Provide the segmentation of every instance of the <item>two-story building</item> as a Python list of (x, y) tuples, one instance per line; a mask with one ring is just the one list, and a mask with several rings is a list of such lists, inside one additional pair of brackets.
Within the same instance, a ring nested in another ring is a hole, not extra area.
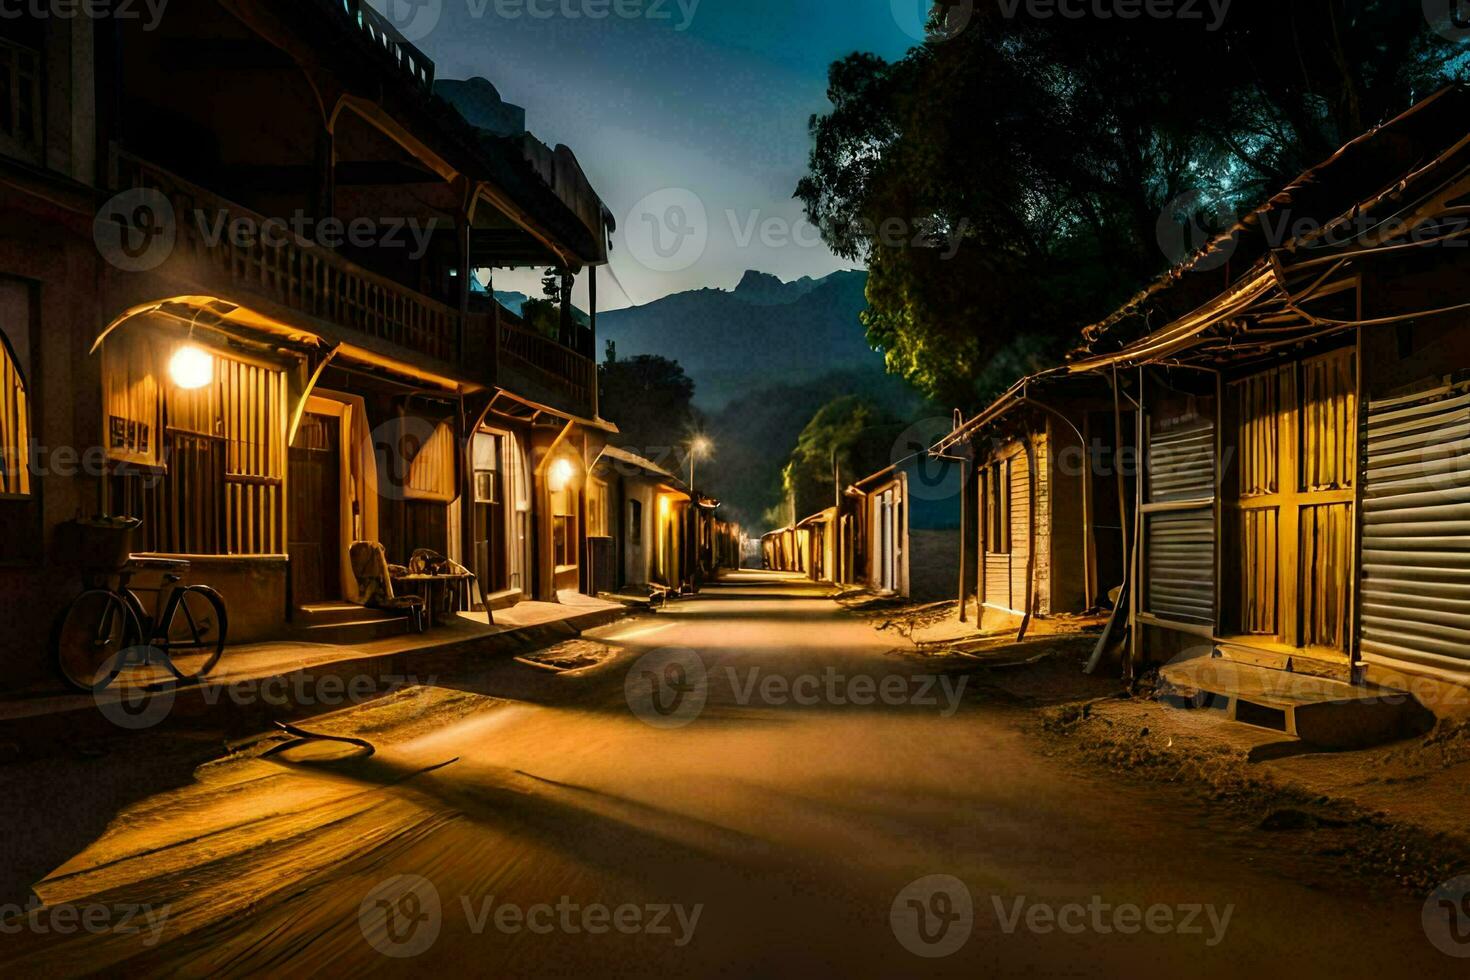
[[(20, 644), (19, 676), (44, 670), (47, 631), (81, 581), (57, 534), (69, 521), (126, 515), (140, 518), (133, 551), (190, 558), (189, 580), (210, 583), (225, 596), (235, 641), (281, 635), (315, 609), (359, 600), (349, 552), (353, 542), (379, 542), (395, 564), (421, 548), (439, 552), (474, 572), (474, 601), (492, 606), (586, 588), (587, 471), (611, 426), (598, 418), (595, 377), (596, 267), (606, 262), (612, 221), (568, 148), (541, 145), (486, 82), (436, 83), (433, 64), (361, 0), (202, 0), (170, 6), (161, 18), (7, 16), (0, 24), (0, 253), (0, 452), (0, 602)], [(556, 268), (563, 277), (559, 324), (528, 324), (492, 300), (495, 269)], [(570, 302), (575, 276), (589, 279), (588, 323), (574, 316)]]

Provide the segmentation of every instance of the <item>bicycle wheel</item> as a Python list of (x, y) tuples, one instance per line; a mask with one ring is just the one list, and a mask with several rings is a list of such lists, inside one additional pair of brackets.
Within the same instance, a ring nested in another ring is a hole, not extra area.
[(54, 645), (57, 665), (64, 679), (74, 687), (87, 692), (100, 691), (113, 681), (126, 664), (128, 653), (140, 639), (141, 628), (134, 611), (120, 595), (104, 588), (84, 591), (72, 602), (58, 623)]
[(224, 602), (216, 591), (206, 586), (192, 585), (179, 588), (171, 602), (171, 613), (158, 640), (167, 656), (166, 664), (179, 680), (193, 680), (205, 675), (216, 665), (224, 649), (227, 633), (227, 617)]

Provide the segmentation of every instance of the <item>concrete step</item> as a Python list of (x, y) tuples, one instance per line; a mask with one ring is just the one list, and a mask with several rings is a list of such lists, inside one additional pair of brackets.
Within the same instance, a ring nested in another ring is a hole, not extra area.
[(1180, 707), (1216, 711), (1230, 720), (1279, 732), (1324, 749), (1358, 749), (1386, 743), (1422, 733), (1427, 718), (1432, 725), (1432, 715), (1409, 694), (1394, 690), (1237, 662), (1217, 655), (1198, 657), (1169, 664), (1160, 670), (1159, 698)]
[(334, 644), (348, 646), (403, 634), (408, 631), (409, 623), (406, 614), (349, 604), (333, 604), (301, 608), (291, 624), (290, 637), (305, 642)]

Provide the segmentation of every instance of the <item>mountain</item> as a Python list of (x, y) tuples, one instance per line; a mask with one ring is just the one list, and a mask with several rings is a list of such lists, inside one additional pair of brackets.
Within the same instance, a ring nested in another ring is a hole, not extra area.
[(759, 271), (747, 271), (733, 290), (707, 288), (674, 294), (645, 305), (599, 314), (598, 338), (615, 343), (618, 357), (653, 354), (677, 360), (696, 384), (696, 403), (705, 411), (715, 413), (748, 391), (780, 383), (795, 384), (840, 370), (882, 369), (882, 356), (868, 347), (859, 317), (865, 306), (866, 272), (840, 271), (817, 280), (807, 277), (789, 282)]
[(496, 300), (505, 308), (519, 316), (523, 306), (530, 298), (526, 294), (516, 291), (509, 291), (495, 290), (494, 295)]
[[(728, 515), (754, 534), (762, 529), (762, 514), (782, 500), (781, 471), (794, 450), (801, 431), (822, 406), (843, 395), (858, 394), (893, 418), (911, 418), (922, 412), (923, 400), (909, 385), (884, 371), (880, 360), (855, 369), (823, 371), (819, 368), (797, 382), (762, 383), (758, 379), (707, 420), (706, 431), (714, 444), (714, 457), (705, 470), (706, 489), (722, 500)], [(869, 474), (846, 474), (847, 481)]]

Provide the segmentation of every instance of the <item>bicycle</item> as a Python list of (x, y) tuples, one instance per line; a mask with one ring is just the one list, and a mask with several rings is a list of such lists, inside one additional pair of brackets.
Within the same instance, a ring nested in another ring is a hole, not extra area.
[[(124, 670), (148, 669), (151, 674), (137, 679), (144, 685), (165, 681), (192, 682), (206, 675), (218, 663), (226, 642), (228, 624), (225, 603), (217, 591), (205, 585), (177, 585), (189, 568), (188, 560), (130, 557), (117, 568), (103, 573), (100, 585), (95, 574), (85, 590), (72, 601), (58, 623), (55, 641), (56, 662), (65, 680), (74, 687), (92, 694), (106, 689)], [(129, 586), (133, 576), (141, 573), (159, 573), (160, 583), (155, 587)], [(139, 592), (155, 595), (152, 611), (145, 610)], [(104, 584), (107, 577), (117, 577), (116, 589)]]

